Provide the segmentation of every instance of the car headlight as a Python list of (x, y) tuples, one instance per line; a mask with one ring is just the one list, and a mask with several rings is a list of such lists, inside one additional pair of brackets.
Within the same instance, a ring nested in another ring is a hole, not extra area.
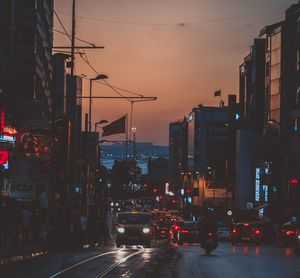
[(120, 227), (117, 229), (119, 233), (124, 233), (125, 231), (126, 230), (122, 227)]
[(150, 232), (150, 229), (148, 228), (143, 228), (143, 233), (145, 233), (145, 234)]
[(300, 235), (299, 233), (298, 238), (300, 241)]

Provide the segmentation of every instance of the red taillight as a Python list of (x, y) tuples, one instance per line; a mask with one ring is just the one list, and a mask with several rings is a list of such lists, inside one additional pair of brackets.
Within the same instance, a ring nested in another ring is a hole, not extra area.
[(244, 223), (243, 226), (248, 227), (249, 225), (249, 223)]
[(210, 232), (209, 231), (208, 236), (212, 236), (214, 234)]
[(163, 230), (161, 230), (161, 233), (163, 234), (167, 233)]
[(236, 228), (235, 230), (234, 228), (232, 231), (233, 234), (236, 234), (237, 232)]
[(181, 228), (179, 226), (175, 225), (174, 228), (175, 230), (179, 230)]
[(256, 235), (260, 235), (261, 234), (260, 230), (255, 230), (255, 233)]
[(286, 235), (289, 236), (296, 234), (294, 233), (296, 232), (292, 230), (288, 230), (287, 232), (286, 230)]
[(181, 233), (186, 234), (190, 233), (189, 232), (188, 230), (181, 230)]

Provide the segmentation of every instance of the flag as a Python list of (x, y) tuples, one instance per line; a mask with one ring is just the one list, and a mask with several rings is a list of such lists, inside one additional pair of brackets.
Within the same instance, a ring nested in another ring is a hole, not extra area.
[(215, 91), (214, 94), (215, 97), (220, 96), (221, 96), (221, 90), (217, 90), (219, 91)]
[(118, 119), (103, 127), (103, 132), (102, 136), (108, 136), (116, 134), (125, 133), (126, 131), (126, 119), (127, 115), (124, 116)]

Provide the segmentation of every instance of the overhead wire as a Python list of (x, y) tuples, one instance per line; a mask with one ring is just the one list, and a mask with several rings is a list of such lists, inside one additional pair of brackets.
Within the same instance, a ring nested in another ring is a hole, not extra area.
[[(114, 20), (102, 18), (98, 18), (85, 16), (77, 16), (77, 18), (84, 20), (106, 22), (116, 24), (138, 25), (147, 26), (183, 26), (186, 24), (192, 25), (193, 24), (203, 24), (216, 23), (230, 21), (260, 15), (272, 13), (281, 10), (287, 6), (282, 6), (280, 7), (256, 12), (240, 15), (228, 17), (223, 18), (209, 19), (197, 21), (180, 21), (172, 23), (167, 23), (159, 22), (161, 23), (141, 22), (128, 21)], [(60, 12), (60, 14), (70, 16), (70, 14), (66, 13)]]

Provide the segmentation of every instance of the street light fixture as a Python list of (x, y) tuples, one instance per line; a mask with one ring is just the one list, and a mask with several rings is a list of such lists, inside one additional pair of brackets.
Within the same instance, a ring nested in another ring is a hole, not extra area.
[(108, 76), (104, 74), (101, 74), (95, 77), (96, 78), (91, 78), (90, 81), (90, 86), (89, 103), (89, 132), (91, 132), (91, 128), (92, 122), (91, 123), (92, 118), (91, 113), (92, 115), (92, 106), (91, 108), (92, 104), (92, 82), (96, 80), (103, 80), (108, 78)]
[(100, 121), (95, 123), (95, 133), (97, 130), (97, 125), (108, 123), (108, 121), (106, 120), (100, 120)]

